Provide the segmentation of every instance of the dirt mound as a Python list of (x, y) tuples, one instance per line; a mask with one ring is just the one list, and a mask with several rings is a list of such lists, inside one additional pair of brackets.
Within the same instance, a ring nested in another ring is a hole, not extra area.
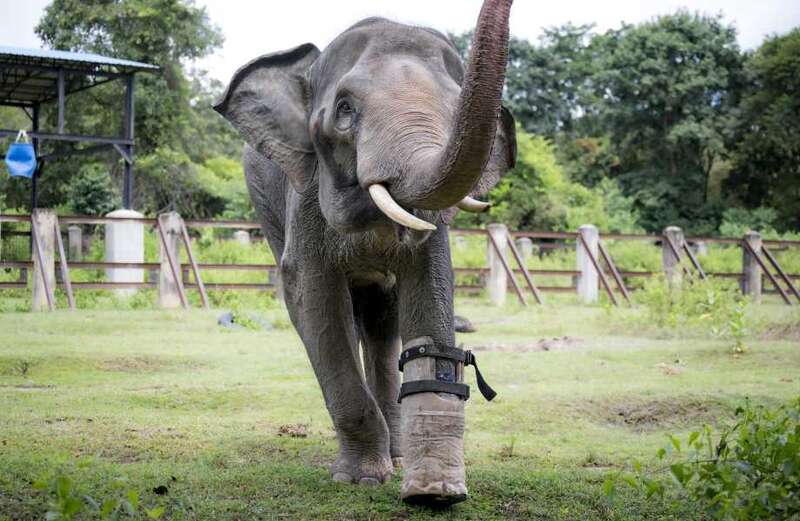
[(200, 365), (194, 362), (146, 356), (124, 356), (120, 357), (109, 358), (98, 362), (98, 368), (103, 371), (133, 373), (146, 373), (159, 371), (174, 367), (187, 368), (195, 368)]
[(578, 405), (577, 409), (599, 422), (626, 428), (638, 432), (653, 430), (691, 426), (699, 427), (704, 424), (716, 424), (719, 420), (728, 416), (730, 412), (721, 402), (691, 396), (677, 397), (670, 398), (644, 399), (637, 397), (622, 398), (618, 400), (591, 400)]
[(777, 340), (800, 341), (800, 320), (798, 320), (793, 322), (781, 324), (774, 324), (761, 333), (760, 337), (765, 340)]
[(568, 351), (581, 349), (586, 342), (582, 339), (577, 337), (563, 336), (564, 337), (543, 338), (533, 342), (511, 342), (507, 343), (497, 342), (470, 347), (471, 351), (512, 352), (534, 352), (557, 351)]

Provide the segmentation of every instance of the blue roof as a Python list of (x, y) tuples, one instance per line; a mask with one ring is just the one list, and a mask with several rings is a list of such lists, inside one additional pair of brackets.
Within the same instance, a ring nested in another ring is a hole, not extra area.
[(116, 67), (127, 71), (134, 70), (157, 70), (158, 66), (145, 63), (102, 56), (95, 54), (43, 49), (34, 49), (0, 46), (0, 63), (16, 62), (31, 63), (44, 65), (49, 64), (70, 67), (86, 68), (103, 67)]

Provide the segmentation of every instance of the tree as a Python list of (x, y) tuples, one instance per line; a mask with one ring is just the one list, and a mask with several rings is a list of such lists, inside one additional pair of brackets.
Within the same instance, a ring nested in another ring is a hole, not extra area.
[[(587, 88), (588, 80), (593, 72), (593, 64), (586, 51), (591, 35), (592, 26), (566, 24), (560, 27), (546, 29), (537, 47), (526, 40), (512, 37), (509, 44), (509, 57), (504, 95), (504, 102), (524, 129), (528, 132), (552, 138), (561, 132), (573, 132), (576, 122), (592, 107), (588, 103), (591, 93)], [(467, 60), (472, 32), (451, 36), (463, 59)]]
[[(208, 216), (225, 208), (225, 204), (199, 181), (203, 165), (208, 159), (221, 155), (238, 154), (241, 142), (232, 130), (210, 109), (210, 100), (223, 89), (219, 83), (210, 81), (201, 73), (187, 74), (183, 62), (207, 55), (221, 44), (222, 37), (218, 29), (211, 24), (204, 8), (196, 7), (191, 0), (52, 0), (35, 30), (45, 44), (53, 48), (89, 52), (156, 64), (162, 68), (159, 72), (138, 74), (136, 81), (136, 207), (147, 212), (175, 209), (187, 216)], [(67, 122), (71, 131), (97, 135), (119, 134), (122, 93), (120, 82), (112, 82), (69, 97)], [(86, 162), (94, 161), (118, 178), (121, 170), (118, 157), (110, 154), (89, 159), (87, 155), (47, 165), (41, 203), (52, 206), (63, 203), (69, 194), (70, 179)], [(54, 116), (44, 110), (45, 120)]]
[(621, 232), (631, 232), (638, 231), (636, 214), (632, 207), (632, 200), (623, 195), (615, 181), (606, 178), (596, 189), (588, 188), (570, 180), (556, 157), (553, 144), (546, 138), (529, 134), (518, 125), (517, 132), (518, 155), (516, 167), (506, 174), (489, 195), (493, 205), (488, 214), (469, 214), (462, 212), (456, 215), (456, 225), (473, 225), (479, 222), (503, 222), (513, 229), (525, 229), (573, 231), (584, 223), (595, 223), (602, 231)]
[(635, 196), (646, 228), (655, 231), (668, 224), (675, 224), (694, 231), (713, 231), (719, 221), (719, 203), (708, 198), (710, 173), (725, 153), (725, 135), (731, 126), (740, 88), (742, 63), (734, 28), (724, 24), (720, 16), (708, 17), (680, 11), (636, 26), (627, 25), (594, 38), (591, 44), (591, 52), (597, 65), (597, 72), (592, 79), (600, 105), (599, 116), (620, 160), (619, 178), (627, 194)]
[(783, 230), (800, 227), (800, 27), (784, 35), (767, 39), (746, 62), (747, 86), (740, 108), (740, 115), (731, 138), (733, 151), (733, 166), (731, 176), (723, 183), (726, 189), (736, 194), (735, 199), (750, 208), (765, 206), (774, 208), (779, 214), (778, 227)]

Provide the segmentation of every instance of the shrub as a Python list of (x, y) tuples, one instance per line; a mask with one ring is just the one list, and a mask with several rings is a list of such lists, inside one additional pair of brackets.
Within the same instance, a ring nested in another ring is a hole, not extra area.
[(671, 287), (663, 277), (653, 277), (645, 282), (643, 289), (635, 294), (636, 301), (644, 307), (647, 322), (661, 328), (675, 329), (700, 328), (707, 330), (713, 334), (730, 342), (733, 352), (740, 353), (745, 350), (744, 340), (748, 333), (746, 314), (747, 299), (729, 281), (710, 279), (685, 280), (681, 288)]
[(660, 461), (672, 456), (680, 459), (667, 467), (670, 479), (645, 474), (640, 463), (634, 462), (634, 473), (612, 475), (606, 480), (605, 489), (608, 494), (613, 494), (617, 482), (622, 481), (645, 493), (647, 497), (664, 496), (670, 487), (669, 480), (678, 485), (683, 494), (701, 506), (709, 516), (716, 520), (800, 519), (800, 396), (775, 410), (747, 403), (736, 410), (737, 421), (715, 438), (712, 428), (707, 425), (700, 431), (691, 432), (684, 445), (676, 436), (670, 436), (670, 444), (658, 451), (657, 456)]
[(120, 200), (111, 183), (110, 176), (107, 170), (107, 165), (96, 163), (88, 163), (81, 167), (80, 172), (70, 180), (68, 198), (70, 210), (76, 214), (99, 216), (105, 215), (119, 207)]

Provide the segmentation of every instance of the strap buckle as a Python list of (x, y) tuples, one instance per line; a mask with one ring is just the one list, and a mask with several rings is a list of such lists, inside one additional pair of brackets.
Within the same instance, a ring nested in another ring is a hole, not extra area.
[[(478, 368), (476, 358), (473, 352), (454, 347), (443, 346), (432, 343), (406, 348), (401, 354), (398, 365), (401, 372), (408, 361), (423, 357), (430, 357), (448, 359), (463, 363), (465, 367), (471, 365), (475, 367), (477, 384), (480, 392), (487, 401), (493, 400), (497, 394), (486, 382)], [(437, 380), (418, 380), (402, 383), (398, 403), (404, 396), (422, 392), (443, 392), (458, 395), (466, 401), (469, 397), (469, 385), (458, 383), (444, 382)]]

